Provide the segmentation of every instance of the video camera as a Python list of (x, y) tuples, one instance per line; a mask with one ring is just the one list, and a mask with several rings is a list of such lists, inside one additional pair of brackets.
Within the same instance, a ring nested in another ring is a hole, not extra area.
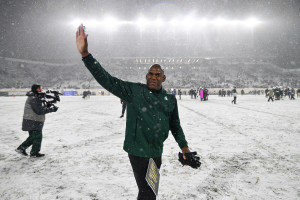
[[(45, 92), (38, 93), (38, 96), (44, 105), (48, 107), (48, 108), (55, 107), (55, 105), (54, 104), (58, 102), (56, 101), (60, 101), (60, 96), (58, 95), (63, 95), (63, 94), (57, 91), (49, 90), (48, 90)], [(50, 94), (51, 93), (55, 95), (53, 96), (48, 94)]]

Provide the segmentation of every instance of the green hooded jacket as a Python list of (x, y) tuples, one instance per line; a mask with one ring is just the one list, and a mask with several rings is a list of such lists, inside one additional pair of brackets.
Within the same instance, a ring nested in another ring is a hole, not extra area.
[(170, 129), (179, 146), (181, 149), (188, 146), (182, 129), (180, 123), (178, 112), (177, 101), (174, 95), (168, 93), (163, 89), (159, 91), (151, 91), (145, 84), (123, 81), (110, 75), (107, 71), (105, 71), (96, 59), (95, 60), (91, 54), (82, 59), (85, 65), (100, 85), (113, 94), (121, 99), (125, 100), (127, 103), (127, 115), (125, 139), (123, 149), (131, 155), (150, 158), (158, 157), (162, 155), (163, 149), (163, 142), (167, 139)]

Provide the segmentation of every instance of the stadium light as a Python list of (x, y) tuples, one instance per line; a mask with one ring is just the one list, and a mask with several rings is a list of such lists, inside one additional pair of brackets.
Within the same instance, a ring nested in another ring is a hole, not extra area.
[(180, 23), (179, 22), (176, 18), (173, 18), (170, 22), (170, 23), (172, 26), (176, 26)]
[(218, 18), (214, 20), (213, 21), (212, 23), (217, 26), (223, 26), (227, 24), (228, 22), (228, 21), (222, 18)]
[(115, 18), (110, 16), (106, 16), (108, 17), (105, 17), (103, 21), (102, 20), (100, 24), (104, 26), (104, 28), (108, 31), (113, 31), (117, 30), (118, 26), (121, 24), (120, 21), (119, 21)]
[(240, 20), (232, 20), (228, 21), (229, 24), (233, 26), (236, 26), (242, 24), (242, 21)]
[(89, 20), (85, 20), (77, 18), (78, 19), (73, 20), (70, 24), (74, 27), (76, 28), (81, 24), (82, 24), (87, 27), (91, 28), (96, 27), (100, 24), (99, 23), (97, 20), (93, 19)]
[(206, 26), (208, 22), (209, 21), (205, 18), (204, 18), (200, 20), (199, 19), (198, 24), (201, 26)]
[(182, 22), (184, 27), (189, 29), (189, 28), (193, 27), (194, 23), (195, 25), (195, 20), (191, 17), (186, 17)]
[(116, 30), (119, 26), (124, 25), (133, 25), (139, 27), (140, 30), (143, 30), (148, 27), (154, 27), (161, 28), (165, 24), (166, 24), (173, 28), (177, 27), (181, 28), (178, 30), (185, 29), (197, 29), (197, 28), (214, 26), (218, 27), (229, 26), (249, 27), (252, 28), (263, 22), (253, 17), (251, 17), (245, 20), (238, 20), (236, 19), (230, 20), (219, 17), (211, 20), (204, 18), (197, 19), (193, 16), (189, 15), (185, 17), (186, 16), (175, 17), (169, 21), (165, 21), (161, 18), (157, 18), (151, 21), (143, 17), (138, 18), (136, 21), (122, 21), (115, 18), (111, 16), (108, 16), (99, 21), (95, 19), (85, 20), (77, 18), (70, 22), (70, 25), (77, 28), (81, 23), (88, 28), (101, 27), (108, 31), (112, 31)]
[(252, 17), (248, 19), (244, 22), (246, 26), (253, 28), (254, 27), (260, 23), (262, 22), (253, 17)]
[(141, 29), (139, 30), (144, 30), (150, 23), (148, 20), (142, 17), (141, 17), (134, 23)]
[(161, 28), (165, 24), (171, 27), (175, 28), (179, 31), (183, 29), (191, 30), (195, 30), (206, 27), (208, 28), (213, 26), (218, 27), (230, 26), (239, 27), (248, 27), (252, 28), (263, 22), (253, 17), (243, 20), (235, 19), (231, 20), (220, 17), (214, 19), (210, 19), (202, 18), (198, 19), (191, 15), (187, 16), (178, 16), (173, 18), (169, 21), (164, 21), (164, 19), (158, 18), (154, 20), (149, 20), (143, 17), (138, 18), (136, 21), (122, 21), (115, 18), (111, 16), (108, 16), (99, 21), (95, 19), (85, 20), (77, 18), (70, 22), (70, 25), (77, 28), (81, 23), (89, 29), (90, 28), (100, 27), (108, 31), (113, 31), (123, 25), (131, 25), (139, 27), (140, 30), (143, 30), (149, 27), (154, 27)]
[(160, 18), (157, 18), (155, 21), (155, 25), (158, 27), (162, 26), (163, 22)]
[(83, 24), (82, 20), (77, 18), (78, 19), (75, 19), (70, 23), (73, 27), (78, 28), (78, 27), (82, 22)]

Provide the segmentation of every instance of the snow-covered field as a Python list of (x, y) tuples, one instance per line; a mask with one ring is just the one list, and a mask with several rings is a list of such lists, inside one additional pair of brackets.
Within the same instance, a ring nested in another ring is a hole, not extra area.
[[(182, 167), (177, 159), (179, 148), (172, 135), (165, 142), (158, 200), (203, 199), (244, 199), (259, 200), (282, 199), (287, 200), (300, 199), (300, 98), (293, 101), (287, 99), (280, 101), (270, 102), (263, 96), (238, 96), (237, 105), (231, 105), (231, 97), (210, 96), (208, 102), (202, 102), (192, 99), (188, 96), (183, 96), (183, 100), (178, 100), (181, 123), (191, 150), (196, 151), (201, 157), (202, 167), (196, 170), (189, 167)], [(88, 100), (84, 100), (80, 97), (63, 97), (59, 105), (59, 110), (55, 113), (48, 114), (43, 132), (43, 140), (41, 153), (47, 154), (44, 158), (36, 159), (24, 157), (18, 154), (14, 150), (29, 134), (21, 131), (23, 110), (26, 97), (0, 97), (0, 141), (1, 145), (0, 154), (0, 200), (19, 200), (82, 199), (94, 199), (109, 200), (136, 199), (137, 193), (137, 188), (127, 154), (122, 150), (125, 127), (125, 118), (119, 118), (121, 111), (121, 105), (119, 99), (113, 96), (93, 96)]]

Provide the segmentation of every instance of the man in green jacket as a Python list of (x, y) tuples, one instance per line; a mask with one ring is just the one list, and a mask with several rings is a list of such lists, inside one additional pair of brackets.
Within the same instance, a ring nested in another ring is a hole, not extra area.
[(146, 76), (147, 84), (135, 83), (124, 81), (110, 75), (88, 51), (88, 44), (87, 39), (88, 35), (84, 33), (82, 24), (76, 33), (76, 40), (77, 48), (87, 69), (91, 72), (100, 85), (113, 94), (127, 102), (127, 112), (125, 140), (123, 148), (128, 154), (129, 158), (139, 190), (138, 199), (156, 199), (156, 196), (145, 180), (149, 159), (152, 157), (159, 169), (161, 165), (161, 158), (163, 150), (163, 142), (167, 139), (170, 129), (182, 152), (185, 160), (185, 154), (190, 152), (185, 136), (180, 124), (177, 105), (177, 101), (174, 95), (167, 93), (162, 87), (162, 83), (167, 79), (160, 65), (156, 64), (150, 68)]

